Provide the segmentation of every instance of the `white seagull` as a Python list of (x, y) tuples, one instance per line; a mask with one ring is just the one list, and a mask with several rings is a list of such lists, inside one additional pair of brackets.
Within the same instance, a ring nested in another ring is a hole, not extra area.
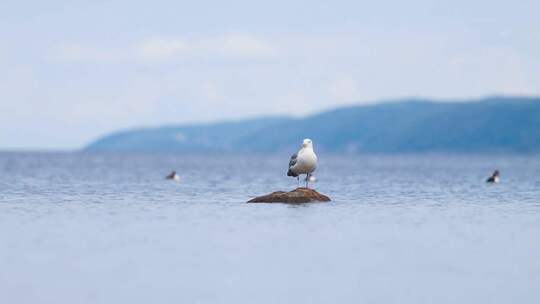
[(302, 148), (296, 153), (291, 156), (288, 169), (287, 176), (297, 177), (299, 182), (299, 175), (306, 174), (306, 188), (308, 188), (309, 181), (313, 181), (311, 174), (314, 172), (317, 166), (317, 157), (313, 149), (313, 142), (309, 139), (304, 139), (302, 144)]

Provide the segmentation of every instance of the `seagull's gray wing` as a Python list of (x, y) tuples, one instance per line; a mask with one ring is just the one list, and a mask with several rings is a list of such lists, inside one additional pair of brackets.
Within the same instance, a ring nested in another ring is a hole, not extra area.
[(295, 177), (299, 175), (293, 172), (292, 172), (291, 168), (296, 164), (297, 160), (297, 153), (296, 153), (292, 155), (289, 162), (289, 168), (287, 174), (287, 176), (291, 176)]
[(289, 162), (289, 168), (293, 167), (296, 164), (297, 160), (297, 155), (298, 157), (297, 153), (296, 153), (292, 155)]

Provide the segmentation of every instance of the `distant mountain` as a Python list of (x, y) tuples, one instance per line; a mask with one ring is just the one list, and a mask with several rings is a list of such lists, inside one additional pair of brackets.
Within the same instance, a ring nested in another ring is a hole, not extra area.
[(330, 152), (369, 153), (436, 152), (517, 152), (521, 153), (540, 152), (540, 97), (495, 97), (474, 101), (436, 102), (425, 100), (406, 100), (369, 105), (360, 105), (341, 108), (298, 119), (282, 117), (252, 119), (243, 121), (198, 125), (140, 129), (115, 133), (104, 137), (86, 146), (85, 151), (185, 152), (267, 152), (292, 151), (298, 146), (302, 139), (308, 137), (313, 139), (317, 150)]

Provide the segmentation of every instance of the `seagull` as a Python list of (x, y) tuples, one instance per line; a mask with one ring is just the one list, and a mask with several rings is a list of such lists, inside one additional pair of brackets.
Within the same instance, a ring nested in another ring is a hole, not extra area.
[(309, 182), (314, 180), (311, 175), (315, 170), (317, 166), (317, 157), (313, 149), (313, 144), (311, 139), (304, 139), (302, 144), (302, 148), (296, 153), (291, 156), (289, 163), (289, 168), (286, 176), (296, 177), (299, 182), (299, 175), (306, 174), (306, 188), (308, 188)]
[(495, 170), (491, 177), (490, 177), (485, 181), (488, 183), (499, 183), (500, 181), (500, 174), (499, 170)]
[(180, 177), (179, 176), (176, 172), (177, 171), (173, 171), (168, 175), (167, 174), (166, 179), (171, 180), (178, 181), (176, 182), (180, 181)]

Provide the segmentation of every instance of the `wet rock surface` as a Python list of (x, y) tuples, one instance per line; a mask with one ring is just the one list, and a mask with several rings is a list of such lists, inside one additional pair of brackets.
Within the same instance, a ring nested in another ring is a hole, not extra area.
[(320, 202), (327, 202), (331, 200), (329, 197), (320, 193), (315, 190), (307, 188), (298, 188), (290, 192), (280, 191), (274, 192), (266, 195), (260, 196), (252, 199), (247, 203), (297, 203)]

